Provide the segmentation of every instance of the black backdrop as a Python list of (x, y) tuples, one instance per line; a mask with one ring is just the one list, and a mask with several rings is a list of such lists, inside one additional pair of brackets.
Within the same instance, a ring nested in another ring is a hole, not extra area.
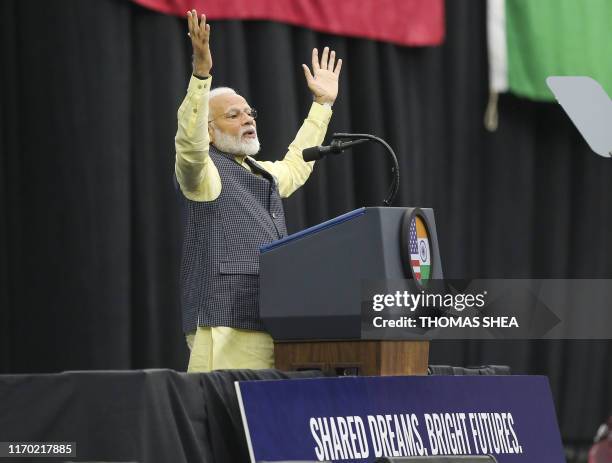
[[(172, 184), (176, 114), (190, 72), (190, 51), (183, 20), (156, 14), (121, 0), (47, 2), (1, 2), (0, 175), (0, 372), (49, 372), (69, 369), (186, 368), (186, 350), (180, 329), (177, 282), (180, 242), (178, 207)], [(215, 22), (212, 26), (214, 84), (234, 86), (260, 111), (259, 130), (265, 159), (279, 158), (307, 112), (310, 100), (300, 67), (314, 46), (332, 45), (346, 61), (330, 131), (366, 131), (386, 138), (399, 154), (402, 182), (396, 205), (416, 205), (435, 208), (445, 272), (448, 277), (612, 277), (612, 163), (591, 153), (558, 106), (505, 97), (500, 100), (500, 129), (492, 135), (484, 130), (482, 120), (487, 98), (485, 1), (447, 1), (447, 38), (443, 47), (421, 49), (324, 35), (285, 25), (263, 22)], [(510, 364), (515, 373), (546, 374), (550, 378), (563, 434), (567, 442), (586, 442), (612, 406), (611, 342), (498, 342), (433, 342), (430, 362), (467, 366), (482, 363)], [(286, 202), (289, 230), (294, 231), (363, 205), (379, 205), (389, 181), (388, 165), (379, 149), (370, 147), (319, 164), (307, 185)]]

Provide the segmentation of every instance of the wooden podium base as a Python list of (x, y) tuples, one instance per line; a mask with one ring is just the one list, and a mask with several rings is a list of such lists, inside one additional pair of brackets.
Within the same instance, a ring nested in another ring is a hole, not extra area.
[(330, 375), (387, 376), (412, 375), (427, 375), (429, 348), (429, 341), (301, 341), (299, 342), (275, 342), (275, 367), (283, 371), (318, 370)]

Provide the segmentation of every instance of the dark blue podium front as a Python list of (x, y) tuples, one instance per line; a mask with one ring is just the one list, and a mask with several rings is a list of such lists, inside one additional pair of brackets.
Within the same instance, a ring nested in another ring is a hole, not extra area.
[[(410, 212), (412, 208), (368, 207), (358, 209), (316, 226), (289, 236), (262, 248), (260, 258), (260, 315), (267, 329), (275, 340), (359, 340), (361, 336), (361, 285), (363, 280), (402, 279), (406, 277), (400, 249), (402, 221), (406, 212)], [(420, 209), (427, 219), (432, 249), (438, 249), (433, 209)], [(431, 278), (442, 278), (440, 258), (437, 251), (432, 253), (434, 273)]]

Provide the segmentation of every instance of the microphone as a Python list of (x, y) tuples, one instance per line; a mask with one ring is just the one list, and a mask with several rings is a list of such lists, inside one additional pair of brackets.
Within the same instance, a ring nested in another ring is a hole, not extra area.
[(392, 162), (392, 180), (386, 197), (383, 202), (383, 206), (390, 206), (398, 192), (400, 179), (399, 172), (399, 166), (397, 158), (392, 148), (382, 139), (376, 136), (369, 134), (334, 133), (332, 137), (332, 141), (329, 146), (316, 146), (302, 150), (303, 159), (308, 162), (321, 159), (329, 154), (338, 154), (347, 149), (359, 144), (371, 141), (379, 144), (383, 146), (390, 157)]
[(308, 162), (322, 159), (329, 154), (338, 154), (345, 150), (354, 146), (369, 141), (366, 139), (361, 139), (344, 142), (334, 139), (329, 146), (315, 146), (303, 150), (302, 153), (304, 161)]
[(308, 162), (318, 160), (322, 158), (332, 150), (331, 146), (315, 146), (313, 147), (307, 148), (302, 151), (304, 161)]

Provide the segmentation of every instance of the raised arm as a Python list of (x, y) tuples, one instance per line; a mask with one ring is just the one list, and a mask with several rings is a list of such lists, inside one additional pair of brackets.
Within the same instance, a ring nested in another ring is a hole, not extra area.
[(320, 60), (316, 47), (312, 52), (312, 73), (306, 64), (302, 64), (307, 84), (313, 96), (313, 102), (308, 115), (291, 144), (283, 160), (274, 162), (260, 162), (260, 164), (276, 177), (279, 183), (279, 190), (281, 197), (288, 197), (306, 182), (314, 167), (314, 162), (304, 162), (301, 151), (306, 148), (319, 145), (323, 142), (332, 113), (331, 108), (338, 95), (338, 84), (342, 62), (341, 58), (336, 62), (336, 52), (325, 46)]
[(208, 114), (209, 109), (208, 100), (211, 81), (210, 71), (212, 67), (212, 59), (209, 46), (210, 32), (210, 25), (207, 24), (205, 15), (198, 16), (196, 9), (187, 13), (188, 28), (193, 48), (193, 75), (190, 80), (186, 96), (178, 110), (178, 127), (175, 139), (176, 156), (175, 165), (175, 174), (181, 190), (186, 197), (195, 201), (209, 201), (217, 198), (221, 190), (221, 181), (217, 170), (209, 155)]

